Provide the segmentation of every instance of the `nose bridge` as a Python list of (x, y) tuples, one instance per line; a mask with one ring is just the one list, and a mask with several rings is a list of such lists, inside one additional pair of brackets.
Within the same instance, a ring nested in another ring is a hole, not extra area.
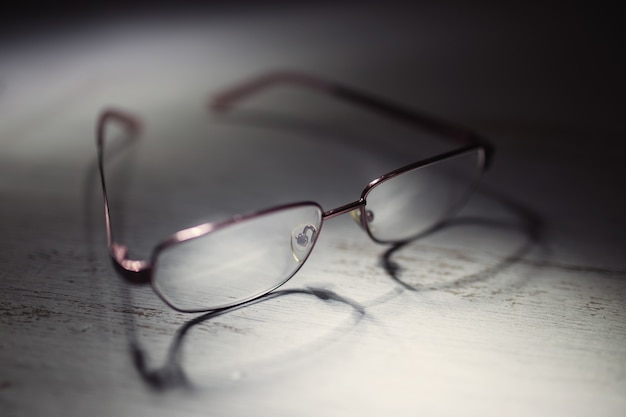
[(347, 213), (364, 206), (365, 204), (365, 198), (360, 198), (360, 199), (351, 203), (329, 210), (323, 213), (323, 218), (328, 219)]

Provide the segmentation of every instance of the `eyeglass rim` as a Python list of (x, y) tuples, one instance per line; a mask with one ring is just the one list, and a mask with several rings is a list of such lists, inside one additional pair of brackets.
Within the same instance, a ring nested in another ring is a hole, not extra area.
[[(318, 203), (311, 201), (302, 201), (275, 206), (234, 216), (222, 221), (205, 223), (178, 231), (163, 240), (154, 248), (150, 260), (150, 285), (157, 295), (170, 307), (178, 311), (188, 313), (194, 313), (218, 310), (235, 306), (259, 297), (274, 290), (287, 282), (301, 269), (313, 251), (324, 222), (324, 211)], [(311, 207), (316, 209), (319, 214), (319, 224), (317, 232), (313, 237), (310, 250), (293, 271), (292, 271), (282, 280), (268, 289), (261, 290), (248, 297), (238, 299), (232, 302), (207, 307), (195, 308), (182, 308), (169, 299), (166, 293), (158, 287), (156, 280), (158, 256), (169, 248), (179, 245), (241, 223), (268, 215), (302, 207)]]
[[(489, 151), (485, 145), (481, 144), (473, 144), (409, 164), (380, 176), (368, 183), (361, 195), (360, 201), (362, 200), (363, 204), (360, 208), (361, 226), (373, 241), (380, 244), (399, 244), (414, 240), (420, 236), (426, 234), (435, 229), (452, 217), (456, 211), (460, 210), (464, 206), (467, 199), (471, 196), (478, 185), (483, 174), (487, 168), (488, 154)], [(367, 197), (373, 189), (391, 179), (408, 172), (424, 168), (461, 155), (470, 153), (478, 150), (478, 163), (479, 173), (478, 177), (474, 182), (465, 199), (456, 210), (449, 213), (436, 223), (428, 228), (404, 239), (381, 239), (374, 236), (367, 221), (366, 206), (367, 208)]]

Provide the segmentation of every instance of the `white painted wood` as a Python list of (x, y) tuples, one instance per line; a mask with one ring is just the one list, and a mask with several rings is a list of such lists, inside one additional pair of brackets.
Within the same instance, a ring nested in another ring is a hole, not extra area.
[[(524, 20), (499, 10), (495, 15), (514, 25), (509, 33), (494, 16), (482, 16), (485, 30), (471, 29), (477, 14), (425, 8), (409, 20), (399, 9), (380, 24), (376, 8), (356, 13), (361, 22), (396, 28), (385, 33), (362, 30), (351, 9), (298, 8), (250, 16), (231, 15), (187, 22), (188, 31), (151, 22), (102, 30), (101, 34), (47, 41), (53, 55), (40, 55), (42, 46), (24, 45), (3, 51), (0, 133), (0, 412), (5, 416), (213, 415), (593, 415), (622, 416), (626, 407), (626, 281), (623, 174), (618, 124), (604, 124), (605, 136), (591, 134), (586, 120), (566, 119), (567, 110), (527, 106), (543, 96), (538, 91), (504, 105), (495, 89), (476, 102), (446, 89), (446, 77), (433, 69), (450, 67), (478, 71), (457, 36), (446, 44), (437, 16), (446, 28), (460, 27), (475, 54), (499, 64), (497, 52)], [(355, 200), (368, 180), (404, 161), (435, 148), (414, 146), (411, 132), (307, 93), (284, 91), (253, 99), (249, 106), (275, 113), (274, 126), (251, 125), (242, 117), (219, 118), (204, 114), (206, 94), (255, 72), (285, 66), (312, 70), (418, 107), (432, 105), (433, 111), (476, 127), (497, 143), (497, 160), (476, 195), (448, 228), (397, 250), (389, 257), (390, 271), (383, 269), (384, 246), (375, 245), (346, 215), (326, 223), (311, 259), (290, 282), (266, 300), (193, 323), (194, 316), (171, 311), (149, 288), (130, 285), (115, 274), (106, 255), (93, 138), (94, 117), (105, 104), (138, 111), (146, 121), (146, 137), (110, 165), (112, 199), (125, 208), (120, 228), (136, 253), (146, 256), (158, 239), (193, 222), (306, 198), (330, 208)], [(477, 75), (448, 75), (470, 93), (481, 86)], [(537, 37), (530, 36), (516, 45), (538, 47)], [(502, 63), (504, 86), (516, 79)], [(404, 39), (405, 34), (430, 34), (429, 40)], [(541, 74), (530, 61), (525, 68), (538, 78)], [(297, 172), (296, 158), (302, 158), (305, 171)], [(562, 106), (579, 111), (563, 97)], [(420, 60), (404, 60), (419, 52)]]

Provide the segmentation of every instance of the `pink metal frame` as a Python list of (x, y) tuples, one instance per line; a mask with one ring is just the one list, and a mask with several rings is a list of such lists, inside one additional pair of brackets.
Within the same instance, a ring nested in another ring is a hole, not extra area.
[[(467, 152), (478, 151), (481, 156), (480, 163), (483, 170), (489, 166), (493, 153), (493, 148), (487, 141), (473, 133), (455, 126), (382, 100), (344, 86), (306, 74), (291, 72), (274, 72), (251, 80), (229, 89), (214, 97), (209, 106), (214, 111), (228, 111), (240, 101), (263, 90), (282, 84), (290, 84), (322, 92), (381, 114), (434, 133), (445, 139), (461, 144), (460, 148), (431, 158), (410, 164), (385, 174), (369, 182), (356, 201), (325, 211), (315, 202), (302, 202), (283, 205), (234, 217), (221, 222), (206, 223), (176, 232), (156, 246), (150, 260), (136, 260), (127, 258), (128, 248), (114, 239), (111, 222), (104, 170), (105, 128), (111, 123), (117, 123), (124, 127), (131, 134), (140, 133), (141, 125), (137, 118), (120, 110), (108, 109), (101, 114), (97, 122), (96, 137), (99, 169), (103, 194), (107, 244), (110, 255), (114, 265), (126, 278), (134, 282), (152, 282), (153, 267), (160, 253), (167, 248), (208, 234), (228, 226), (260, 216), (290, 208), (306, 205), (318, 207), (322, 214), (320, 229), (325, 220), (356, 210), (360, 211), (359, 221), (361, 226), (373, 240), (379, 243), (402, 243), (381, 241), (374, 237), (368, 227), (365, 207), (367, 195), (377, 185), (399, 175)], [(218, 308), (223, 308), (242, 303), (261, 296), (277, 288), (293, 276), (297, 270), (286, 279), (265, 292)], [(163, 294), (153, 285), (154, 290), (168, 305), (177, 310), (187, 312), (195, 312), (213, 310), (217, 308), (201, 310), (182, 310), (171, 304)], [(312, 243), (314, 245), (319, 235), (319, 230)]]

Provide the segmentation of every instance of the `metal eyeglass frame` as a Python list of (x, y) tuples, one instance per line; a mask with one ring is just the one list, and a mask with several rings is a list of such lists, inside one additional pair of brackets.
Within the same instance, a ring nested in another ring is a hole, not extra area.
[(315, 202), (301, 202), (278, 206), (234, 217), (224, 221), (204, 224), (178, 231), (161, 242), (154, 248), (150, 260), (128, 259), (128, 247), (115, 241), (112, 230), (108, 198), (104, 170), (105, 127), (112, 122), (120, 124), (130, 133), (138, 133), (141, 129), (141, 122), (135, 117), (121, 110), (109, 109), (102, 112), (98, 118), (96, 130), (96, 141), (99, 170), (103, 195), (107, 245), (113, 265), (124, 278), (135, 283), (151, 283), (154, 290), (164, 302), (177, 311), (186, 312), (199, 312), (215, 310), (240, 304), (262, 296), (281, 286), (295, 275), (313, 249), (309, 251), (298, 267), (285, 279), (272, 288), (244, 299), (214, 308), (187, 310), (176, 307), (168, 299), (153, 283), (152, 274), (156, 259), (163, 250), (172, 246), (213, 232), (228, 226), (267, 214), (303, 205), (316, 205), (322, 213), (320, 228), (313, 240), (314, 245), (324, 220), (359, 210), (356, 219), (372, 240), (378, 243), (401, 243), (415, 238), (398, 241), (382, 241), (373, 236), (367, 224), (366, 198), (371, 189), (378, 184), (404, 173), (474, 150), (480, 150), (481, 171), (488, 169), (493, 156), (493, 147), (488, 141), (472, 132), (355, 90), (345, 86), (303, 73), (281, 71), (263, 75), (226, 90), (214, 97), (209, 104), (211, 110), (221, 112), (227, 111), (241, 100), (268, 88), (283, 84), (290, 84), (322, 92), (380, 114), (414, 126), (438, 135), (445, 139), (461, 144), (460, 148), (407, 165), (378, 177), (369, 182), (362, 192), (359, 199), (326, 212)]

